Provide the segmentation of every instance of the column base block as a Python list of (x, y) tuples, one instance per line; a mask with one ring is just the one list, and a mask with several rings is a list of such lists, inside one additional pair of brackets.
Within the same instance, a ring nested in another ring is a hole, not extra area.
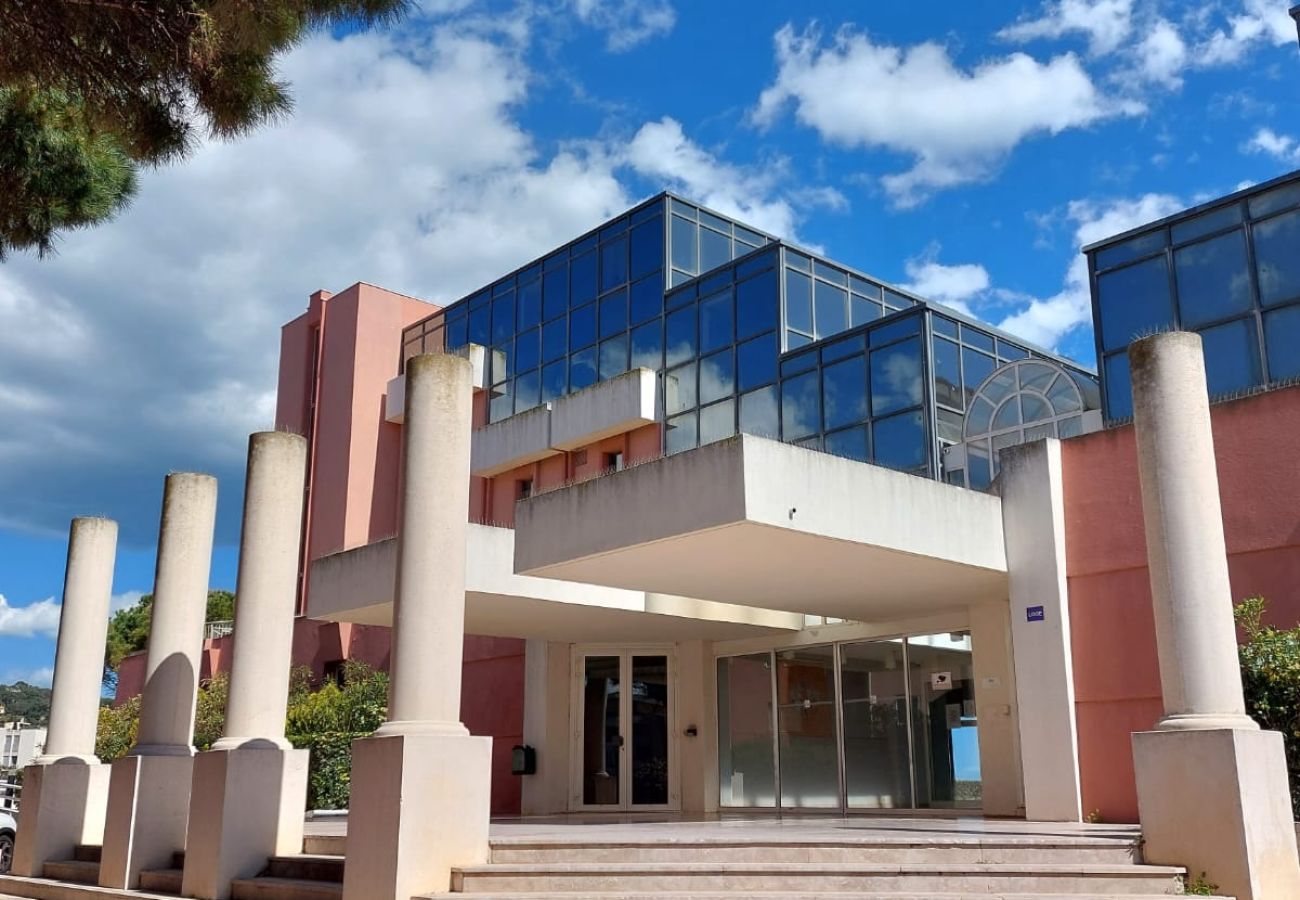
[(182, 894), (202, 900), (228, 900), (233, 879), (254, 877), (265, 868), (269, 857), (302, 853), (309, 755), (307, 750), (285, 750), (269, 744), (201, 752), (194, 759)]
[(362, 738), (354, 742), (343, 900), (405, 900), (417, 894), (449, 891), (451, 869), (456, 866), (482, 864), (488, 860), (488, 831), (490, 811), (492, 741), (491, 737), (409, 734)]
[(193, 766), (193, 756), (127, 756), (112, 762), (99, 886), (118, 889), (138, 889), (139, 873), (146, 869), (171, 868), (174, 853), (185, 849), (186, 833)]
[(41, 765), (30, 765), (24, 769), (21, 826), (18, 830), (12, 868), (13, 875), (39, 878), (47, 861), (72, 859), (74, 847), (80, 844), (99, 845), (103, 842), (110, 772), (110, 766), (98, 763), (88, 764), (78, 759)]
[(1289, 900), (1300, 896), (1300, 871), (1282, 738), (1277, 732), (1230, 729), (1140, 732), (1133, 735), (1136, 782), (1144, 843), (1143, 856), (1148, 863), (1185, 866), (1193, 879), (1201, 875), (1219, 887), (1215, 892), (1245, 900)]

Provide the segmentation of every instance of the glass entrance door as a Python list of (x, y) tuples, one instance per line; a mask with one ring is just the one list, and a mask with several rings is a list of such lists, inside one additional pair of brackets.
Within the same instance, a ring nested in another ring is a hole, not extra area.
[(672, 809), (677, 803), (672, 759), (674, 754), (672, 655), (667, 649), (652, 648), (644, 650), (578, 650), (574, 657), (574, 694), (571, 707), (575, 720), (574, 771), (570, 805), (580, 810)]

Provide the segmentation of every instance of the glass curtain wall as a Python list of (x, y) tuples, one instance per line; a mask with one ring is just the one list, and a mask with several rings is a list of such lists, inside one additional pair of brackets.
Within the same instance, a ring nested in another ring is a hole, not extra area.
[(1098, 357), (1104, 373), (1106, 418), (1115, 420), (1133, 415), (1126, 346), (1135, 338), (1160, 330), (1176, 328), (1199, 332), (1203, 341), (1210, 395), (1220, 395), (1300, 376), (1300, 272), (1300, 179), (1240, 195), (1212, 209), (1169, 220), (1148, 231), (1089, 251)]
[(967, 632), (862, 641), (791, 649), (718, 659), (718, 688), (720, 805), (734, 808), (839, 809), (979, 808), (981, 801), (978, 722), (974, 699), (973, 649)]

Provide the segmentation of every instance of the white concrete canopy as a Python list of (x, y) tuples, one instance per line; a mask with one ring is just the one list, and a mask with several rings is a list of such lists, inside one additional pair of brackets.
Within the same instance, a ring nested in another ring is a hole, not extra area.
[[(723, 640), (798, 630), (803, 624), (803, 615), (691, 599), (515, 575), (513, 571), (515, 533), (509, 529), (470, 524), (468, 533), (465, 631), (470, 634), (569, 641), (666, 640), (698, 639)], [(308, 615), (313, 618), (366, 624), (391, 625), (396, 563), (397, 539), (388, 539), (312, 561)]]
[(962, 488), (749, 435), (733, 438), (520, 502), (516, 516), (515, 571), (528, 575), (703, 598), (726, 603), (869, 621), (1007, 598), (1007, 569), (999, 498)]

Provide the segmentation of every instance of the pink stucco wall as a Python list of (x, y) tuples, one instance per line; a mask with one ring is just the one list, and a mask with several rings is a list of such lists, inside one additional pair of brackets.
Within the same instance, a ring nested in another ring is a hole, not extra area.
[[(1151, 728), (1162, 710), (1133, 427), (1129, 425), (1070, 440), (1063, 444), (1068, 582), (1084, 808), (1099, 811), (1108, 822), (1137, 821), (1130, 732)], [(1287, 626), (1300, 622), (1300, 468), (1294, 456), (1300, 443), (1300, 386), (1214, 405), (1212, 419), (1234, 602), (1256, 594), (1268, 598), (1271, 622)]]

